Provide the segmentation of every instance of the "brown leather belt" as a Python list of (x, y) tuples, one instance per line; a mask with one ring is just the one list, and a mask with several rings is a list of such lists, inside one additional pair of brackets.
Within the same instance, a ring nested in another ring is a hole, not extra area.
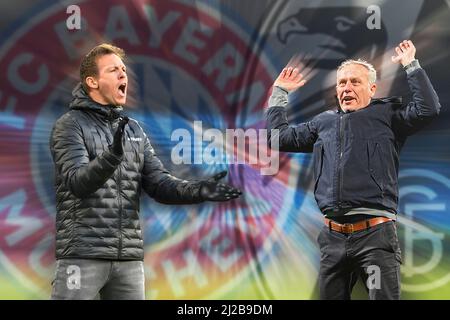
[(384, 217), (376, 217), (369, 219), (365, 220), (354, 223), (349, 223), (341, 224), (333, 221), (329, 219), (325, 218), (325, 223), (331, 230), (339, 232), (348, 234), (359, 231), (367, 229), (376, 225), (390, 221), (392, 221), (392, 219)]

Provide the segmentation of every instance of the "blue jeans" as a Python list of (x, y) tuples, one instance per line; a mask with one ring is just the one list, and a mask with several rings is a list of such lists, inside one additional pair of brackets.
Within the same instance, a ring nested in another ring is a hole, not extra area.
[(51, 299), (56, 300), (72, 299), (79, 300), (90, 300), (99, 298), (103, 300), (145, 300), (145, 282), (143, 261), (115, 261), (88, 259), (60, 259), (56, 261), (55, 279), (52, 282), (52, 290)]
[(347, 300), (351, 298), (351, 292), (358, 279), (362, 278), (370, 300), (400, 300), (400, 277), (401, 253), (397, 235), (395, 222), (391, 221), (374, 226), (369, 229), (356, 232), (352, 234), (345, 234), (334, 231), (324, 226), (318, 238), (321, 254), (319, 281), (320, 299), (327, 300)]

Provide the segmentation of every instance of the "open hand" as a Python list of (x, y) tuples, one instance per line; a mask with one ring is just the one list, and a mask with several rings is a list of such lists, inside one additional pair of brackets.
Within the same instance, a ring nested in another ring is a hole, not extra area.
[(274, 86), (276, 86), (280, 87), (289, 92), (294, 91), (306, 84), (306, 81), (303, 77), (298, 68), (289, 67), (285, 67), (277, 78), (274, 83)]
[(203, 199), (207, 201), (226, 201), (237, 198), (243, 193), (238, 189), (234, 188), (228, 185), (217, 182), (221, 179), (227, 175), (227, 171), (223, 171), (202, 182), (200, 190), (200, 194)]

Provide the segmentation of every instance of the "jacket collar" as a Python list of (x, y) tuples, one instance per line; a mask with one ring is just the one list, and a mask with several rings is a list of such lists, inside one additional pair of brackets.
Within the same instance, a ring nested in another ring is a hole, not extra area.
[(114, 120), (120, 117), (123, 111), (122, 106), (104, 105), (98, 103), (93, 100), (85, 91), (79, 82), (72, 92), (73, 98), (69, 106), (71, 110), (87, 110), (95, 112), (101, 115), (109, 120)]
[[(402, 97), (400, 96), (390, 96), (392, 97), (375, 98), (371, 99), (371, 101), (367, 107), (366, 108), (369, 107), (374, 104), (381, 103), (385, 104), (383, 103), (400, 104), (401, 106), (402, 102)], [(337, 113), (346, 113), (341, 109), (337, 95), (335, 95), (335, 99), (337, 108)], [(360, 110), (363, 110), (364, 108), (363, 109)]]

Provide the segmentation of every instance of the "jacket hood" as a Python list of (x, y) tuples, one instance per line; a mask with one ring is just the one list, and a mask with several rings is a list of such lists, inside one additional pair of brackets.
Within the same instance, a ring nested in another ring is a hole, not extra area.
[(71, 110), (89, 110), (100, 114), (104, 116), (109, 119), (114, 119), (119, 118), (123, 110), (122, 106), (104, 105), (98, 103), (93, 100), (86, 92), (79, 82), (76, 87), (73, 89), (72, 94), (73, 98), (69, 106)]

